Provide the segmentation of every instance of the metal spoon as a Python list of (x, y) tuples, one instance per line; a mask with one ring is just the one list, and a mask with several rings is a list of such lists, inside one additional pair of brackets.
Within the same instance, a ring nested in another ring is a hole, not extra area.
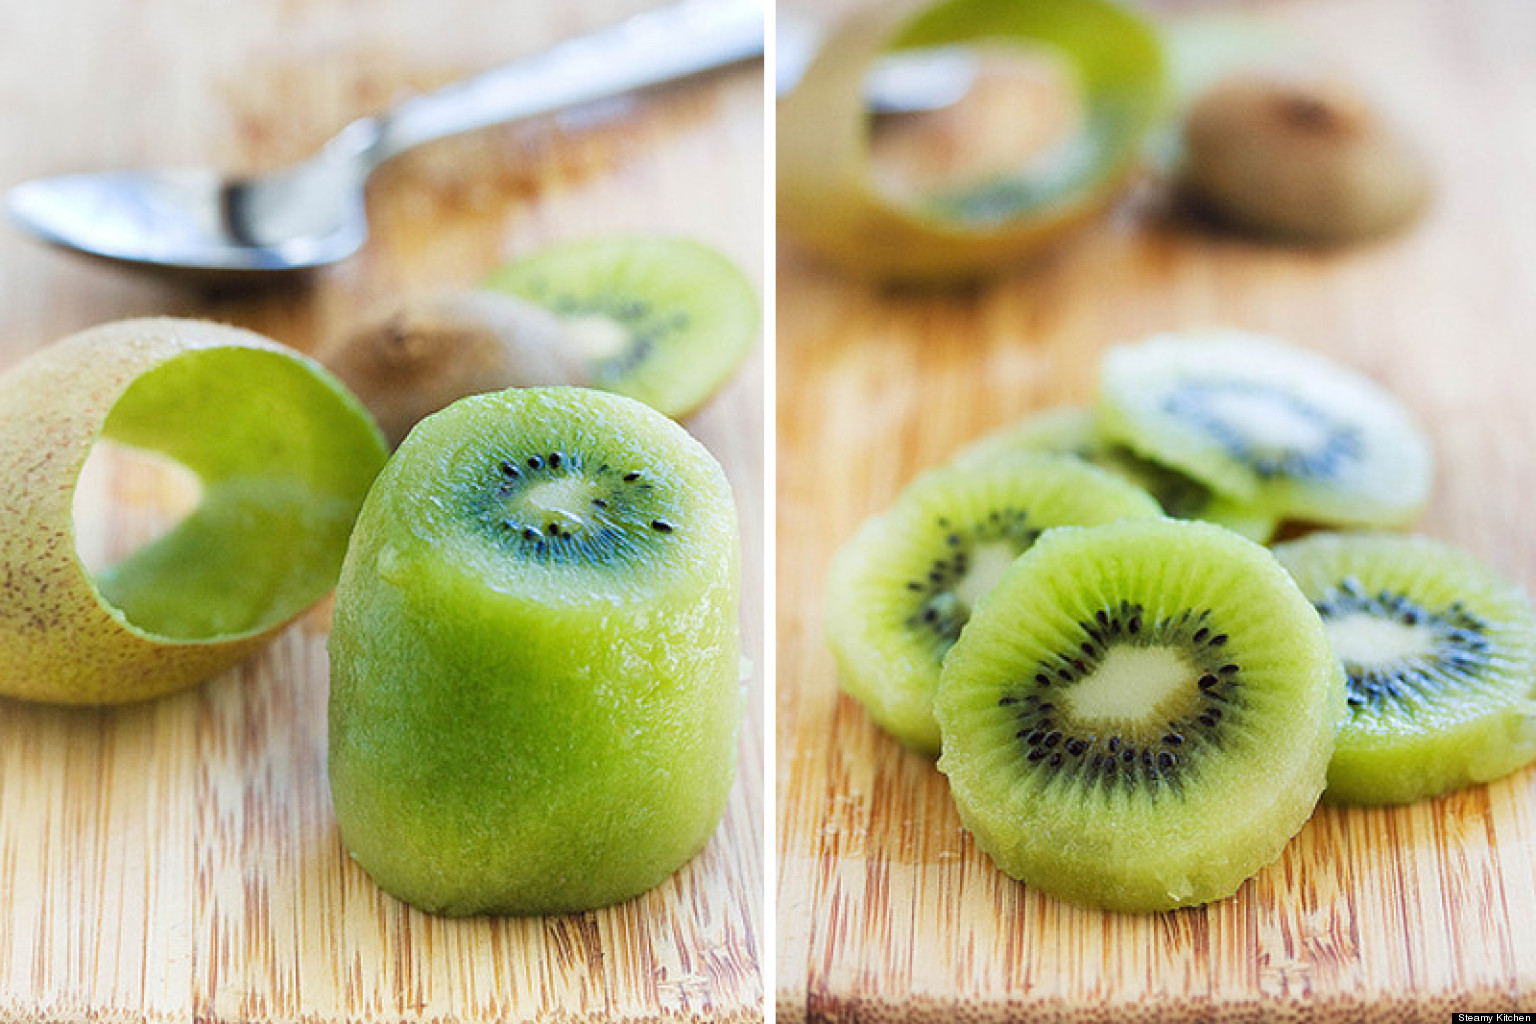
[[(873, 114), (901, 114), (943, 109), (961, 100), (973, 86), (978, 73), (975, 55), (964, 46), (946, 46), (883, 54), (873, 63), (864, 79), (865, 103)], [(780, 98), (795, 89), (820, 44), (823, 29), (807, 14), (779, 6), (776, 13), (775, 90)]]
[(311, 159), (261, 177), (227, 178), (210, 169), (125, 171), (81, 174), (35, 180), (12, 188), (7, 198), (9, 214), (21, 227), (48, 242), (131, 265), (209, 273), (223, 276), (309, 269), (338, 261), (354, 253), (368, 236), (363, 187), (373, 169), (416, 145), (460, 133), (600, 99), (762, 55), (766, 19), (761, 0), (684, 0), (676, 5), (639, 14), (613, 27), (560, 43), (547, 51), (401, 103), (386, 112), (348, 124)]

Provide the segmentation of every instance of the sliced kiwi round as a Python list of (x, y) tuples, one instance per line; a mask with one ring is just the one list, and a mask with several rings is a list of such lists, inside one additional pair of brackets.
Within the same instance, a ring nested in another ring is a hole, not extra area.
[(1178, 471), (1143, 458), (1123, 446), (1107, 443), (1097, 432), (1092, 411), (1082, 407), (1063, 407), (1028, 417), (974, 441), (956, 454), (955, 461), (980, 461), (1025, 452), (1039, 452), (1076, 456), (1116, 474), (1150, 493), (1169, 516), (1213, 521), (1262, 544), (1270, 538), (1279, 522), (1270, 512), (1216, 494), (1208, 487)]
[(1223, 898), (1275, 857), (1309, 817), (1321, 792), (1343, 704), (1341, 672), (1316, 613), (1268, 550), (1212, 523), (1158, 519), (1050, 530), (1008, 570), (983, 600), (944, 663), (935, 709), (944, 739), (939, 768), (947, 775), (962, 821), (1006, 874), (1073, 902), (1125, 911), (1164, 910)]
[(1428, 500), (1433, 463), (1427, 438), (1403, 405), (1371, 379), (1313, 352), (1264, 336), (1234, 330), (1158, 336), (1137, 344), (1112, 347), (1102, 364), (1096, 422), (1105, 437), (1163, 465), (1173, 467), (1225, 496), (1286, 518), (1344, 525), (1401, 526), (1412, 520)]
[(1238, 227), (1292, 241), (1333, 244), (1379, 236), (1408, 224), (1424, 210), (1432, 191), (1430, 171), (1419, 151), (1358, 89), (1341, 80), (1270, 73), (1234, 75), (1215, 84), (1193, 104), (1184, 125), (1181, 179), (1185, 189), (1211, 211)]
[[(59, 703), (104, 704), (145, 699), (191, 685), (235, 665), (333, 587), (357, 509), (387, 453), (378, 431), (355, 398), (311, 360), (264, 337), (228, 326), (179, 318), (126, 320), (86, 330), (41, 349), (0, 378), (0, 612), (0, 694)], [(98, 439), (164, 457), (197, 479), (200, 500), (167, 532), (100, 570), (88, 570), (77, 548), (73, 499), (82, 470)]]
[(465, 398), (422, 421), (386, 465), (358, 518), (336, 593), (331, 658), (329, 771), (337, 818), (348, 851), (385, 890), (420, 908), (449, 914), (573, 912), (624, 900), (659, 883), (700, 849), (717, 827), (733, 780), (740, 710), (739, 553), (734, 504), (725, 476), (707, 450), (674, 422), (633, 399), (588, 389), (530, 387)]
[(941, 740), (931, 707), (942, 661), (968, 620), (973, 606), (1013, 560), (1046, 529), (1064, 524), (1107, 522), (1125, 516), (1158, 517), (1158, 506), (1145, 492), (1102, 470), (1070, 457), (1020, 455), (983, 464), (943, 467), (919, 476), (886, 512), (869, 520), (832, 560), (826, 590), (826, 636), (837, 661), (843, 688), (865, 705), (874, 720), (906, 746), (936, 754)]
[(576, 351), (587, 367), (583, 384), (635, 398), (673, 417), (685, 416), (704, 403), (739, 366), (757, 337), (760, 324), (759, 304), (751, 283), (727, 257), (709, 246), (682, 237), (620, 236), (567, 243), (542, 249), (495, 271), (484, 286), (511, 294), (545, 308), (559, 317), (566, 331), (565, 344)]
[(1461, 549), (1427, 538), (1395, 535), (1319, 533), (1275, 547), (1275, 553), (1321, 615), (1347, 677), (1349, 710), (1329, 772), (1327, 799), (1355, 803), (1403, 803), (1501, 777), (1536, 759), (1536, 612), (1523, 590)]

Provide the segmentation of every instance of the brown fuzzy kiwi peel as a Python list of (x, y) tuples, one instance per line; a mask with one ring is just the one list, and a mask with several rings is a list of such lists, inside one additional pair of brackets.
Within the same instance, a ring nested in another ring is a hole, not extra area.
[(1337, 79), (1270, 73), (1231, 76), (1216, 84), (1192, 106), (1184, 127), (1183, 188), (1194, 201), (1238, 227), (1285, 240), (1318, 244), (1340, 244), (1385, 235), (1404, 227), (1422, 214), (1433, 192), (1430, 172), (1423, 158), (1403, 132), (1354, 87)]
[(592, 367), (578, 347), (568, 344), (566, 329), (554, 313), (517, 297), (482, 289), (421, 298), (408, 302), (386, 319), (365, 326), (322, 353), (322, 362), (345, 383), (374, 415), (391, 445), (396, 447), (419, 420), (461, 398), (515, 386), (565, 385), (586, 386)]
[[(120, 703), (158, 696), (210, 677), (241, 661), (333, 586), (352, 520), (386, 453), (382, 438), (357, 401), (310, 359), (254, 333), (212, 323), (164, 318), (116, 322), (74, 334), (36, 353), (0, 377), (0, 505), (7, 521), (0, 531), (0, 695), (70, 704)], [(96, 440), (104, 437), (162, 452), (199, 474), (204, 485), (202, 503), (176, 529), (93, 578), (76, 551), (73, 500), (78, 477)], [(149, 625), (133, 622), (124, 604)]]
[[(1099, 0), (1046, 3), (1037, 0), (912, 0), (869, 6), (841, 24), (812, 63), (798, 87), (780, 103), (777, 172), (779, 226), (820, 257), (865, 277), (908, 282), (940, 282), (975, 278), (1036, 253), (1106, 207), (1119, 193), (1140, 159), (1142, 140), (1163, 110), (1164, 64), (1156, 32), (1129, 9)], [(863, 81), (870, 64), (885, 50), (983, 41), (1022, 44), (1058, 49), (1079, 74), (1087, 110), (1082, 141), (1091, 154), (1081, 172), (1065, 187), (1044, 188), (1025, 171), (1007, 187), (1037, 199), (1020, 203), (1012, 217), (971, 223), (923, 206), (899, 203), (881, 194), (873, 181)]]

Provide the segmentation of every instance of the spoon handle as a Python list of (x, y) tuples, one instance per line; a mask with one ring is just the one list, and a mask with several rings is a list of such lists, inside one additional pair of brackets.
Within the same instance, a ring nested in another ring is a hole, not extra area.
[(643, 12), (609, 28), (563, 42), (550, 49), (427, 94), (409, 98), (376, 119), (378, 134), (367, 155), (375, 165), (408, 149), (439, 138), (605, 98), (761, 55), (764, 47), (765, 15), (761, 0), (684, 0), (672, 6)]

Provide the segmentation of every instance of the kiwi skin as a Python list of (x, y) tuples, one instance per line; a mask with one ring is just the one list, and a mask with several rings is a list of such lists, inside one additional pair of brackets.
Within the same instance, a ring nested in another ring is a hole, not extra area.
[[(0, 695), (53, 703), (97, 706), (144, 700), (182, 689), (229, 669), (257, 650), (333, 586), (352, 519), (386, 454), (383, 439), (354, 397), (306, 356), (255, 333), (223, 324), (175, 318), (144, 318), (98, 325), (55, 342), (0, 375), (0, 572)], [(77, 553), (72, 503), (78, 477), (95, 441), (103, 436), (162, 452), (204, 476), (204, 501), (181, 527), (111, 568), (122, 573), (137, 567), (138, 591), (177, 611), (192, 607), (206, 625), (234, 613), (234, 624), (183, 631), (144, 627), (103, 593), (102, 574), (88, 574)], [(166, 403), (198, 411), (209, 407), (203, 373), (241, 394), (191, 430), (178, 429), (187, 416), (162, 415)], [(230, 514), (204, 523), (235, 524), (235, 535), (188, 529), (214, 504)], [(206, 585), (222, 568), (228, 576), (273, 581), (273, 588)], [(249, 537), (273, 507), (283, 510), (257, 542)], [(291, 528), (275, 555), (259, 546)], [(306, 495), (301, 507), (273, 499)], [(198, 539), (213, 547), (188, 558)], [(220, 488), (236, 500), (213, 501)], [(273, 472), (274, 451), (284, 464)]]
[(383, 320), (366, 325), (321, 352), (321, 361), (352, 390), (372, 413), (392, 446), (398, 446), (417, 421), (461, 398), (513, 386), (586, 385), (591, 368), (575, 346), (567, 343), (566, 330), (555, 314), (516, 297), (486, 290), (451, 293), (411, 300)]
[(1353, 87), (1338, 80), (1252, 73), (1224, 78), (1194, 103), (1184, 125), (1183, 191), (1196, 204), (1239, 228), (1303, 244), (1335, 245), (1382, 236), (1404, 227), (1422, 213), (1432, 195), (1432, 179), (1423, 157), (1402, 132)]

